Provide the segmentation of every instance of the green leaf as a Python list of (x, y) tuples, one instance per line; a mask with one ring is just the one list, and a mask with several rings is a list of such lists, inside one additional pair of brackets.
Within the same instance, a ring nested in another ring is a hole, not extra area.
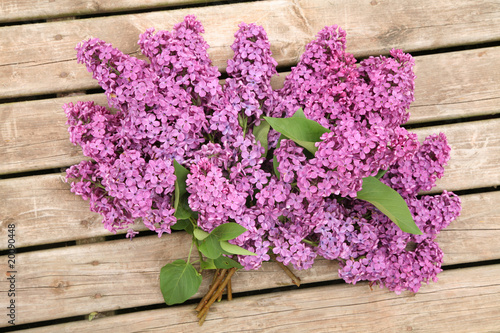
[(207, 258), (214, 259), (218, 258), (222, 253), (222, 250), (219, 241), (214, 235), (210, 234), (202, 241), (198, 247), (198, 248)]
[(95, 318), (98, 314), (98, 312), (94, 312), (96, 311), (92, 312), (91, 312), (88, 317), (88, 321), (91, 321), (95, 319)]
[(193, 214), (193, 212), (190, 207), (188, 202), (189, 194), (190, 193), (184, 193), (181, 197), (179, 201), (178, 205), (175, 209), (175, 211), (174, 216), (178, 219), (189, 219)]
[(233, 255), (233, 254), (222, 249), (221, 253), (225, 255), (229, 255), (227, 256)]
[(256, 140), (260, 142), (262, 147), (264, 147), (265, 150), (262, 156), (266, 156), (267, 155), (268, 147), (268, 135), (270, 128), (270, 126), (268, 122), (264, 120), (262, 120), (259, 126), (254, 127), (253, 132), (254, 135)]
[(186, 190), (186, 182), (189, 171), (175, 160), (173, 160), (174, 168), (174, 173), (176, 177), (174, 193), (174, 206), (175, 212), (174, 216), (179, 219), (185, 219), (191, 217), (192, 212), (189, 208), (188, 204), (187, 199), (189, 195)]
[(304, 113), (302, 108), (299, 108), (292, 116), (291, 118), (299, 118), (297, 117), (303, 118), (307, 118)]
[(363, 178), (362, 190), (357, 193), (357, 198), (371, 203), (394, 222), (402, 231), (413, 234), (422, 234), (422, 233), (414, 222), (412, 215), (404, 199), (393, 189), (374, 177)]
[(176, 223), (172, 226), (171, 225), (171, 229), (176, 230), (184, 230), (190, 225), (191, 225), (190, 221), (187, 219), (178, 219)]
[(220, 241), (220, 247), (225, 251), (232, 254), (243, 255), (256, 255), (256, 254), (241, 247), (233, 244), (231, 244), (226, 241)]
[(214, 265), (215, 263), (216, 268), (225, 269), (233, 268), (234, 267), (238, 269), (240, 269), (244, 267), (238, 262), (232, 259), (221, 255), (220, 257), (214, 260)]
[(238, 122), (240, 126), (243, 130), (243, 133), (246, 133), (248, 120), (248, 117), (245, 116), (245, 114), (240, 114), (242, 113), (238, 114)]
[(210, 235), (209, 233), (202, 230), (203, 229), (196, 228), (193, 233), (196, 239), (200, 240), (204, 240), (206, 238)]
[(211, 234), (215, 236), (218, 240), (228, 240), (233, 239), (244, 233), (244, 232), (248, 230), (242, 226), (238, 224), (233, 222), (228, 222), (230, 223), (225, 223), (219, 226), (212, 230)]
[(200, 263), (200, 267), (205, 270), (206, 269), (214, 269), (218, 268), (214, 262), (214, 260), (212, 259), (208, 259), (204, 261), (201, 261)]
[(177, 260), (172, 263), (166, 265), (161, 269), (160, 276), (160, 288), (167, 305), (182, 303), (188, 299), (197, 292), (202, 281), (202, 277), (190, 263), (187, 263), (183, 260)]
[(377, 179), (380, 179), (386, 174), (389, 169), (383, 170), (384, 169), (380, 170), (379, 170), (377, 174), (378, 175), (373, 176)]
[(330, 132), (330, 131), (318, 123), (303, 116), (303, 112), (300, 109), (296, 112), (297, 116), (286, 118), (263, 117), (274, 129), (314, 154), (318, 150), (314, 143), (321, 141), (320, 137), (325, 133)]
[(194, 227), (192, 223), (189, 223), (184, 230), (188, 233), (188, 234), (193, 235), (195, 227), (194, 229)]
[(299, 145), (305, 148), (310, 152), (314, 154), (318, 149), (315, 145), (315, 142), (301, 141), (303, 140), (291, 139)]
[[(278, 179), (280, 178), (280, 174), (278, 170), (277, 169), (278, 165), (278, 161), (277, 160), (276, 155), (273, 155), (273, 167), (275, 175), (279, 178)], [(302, 108), (299, 108), (292, 117), (292, 118), (296, 117), (306, 118), (305, 116)], [(278, 140), (276, 148), (277, 150), (279, 148), (282, 140), (287, 138), (283, 135), (279, 135), (281, 136), (278, 139)]]
[[(278, 179), (280, 179), (280, 174), (277, 168), (279, 164), (277, 160), (276, 154), (273, 154), (273, 166), (274, 172)], [(285, 139), (284, 138), (284, 136), (282, 135), (279, 136), (277, 144), (276, 149), (280, 148), (281, 140)]]

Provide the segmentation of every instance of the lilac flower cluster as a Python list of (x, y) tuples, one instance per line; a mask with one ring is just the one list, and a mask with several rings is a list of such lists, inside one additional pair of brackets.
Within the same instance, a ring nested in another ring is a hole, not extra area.
[[(234, 56), (228, 60), (226, 82), (221, 86), (217, 67), (213, 67), (207, 52), (208, 46), (202, 37), (203, 27), (193, 16), (188, 16), (170, 32), (150, 29), (140, 36), (139, 43), (142, 52), (150, 61), (144, 61), (127, 55), (98, 39), (87, 40), (77, 47), (77, 60), (84, 64), (103, 88), (113, 110), (87, 102), (65, 105), (71, 142), (82, 147), (83, 153), (90, 159), (68, 169), (67, 178), (72, 180), (72, 191), (90, 201), (91, 209), (101, 214), (105, 225), (110, 231), (128, 228), (138, 219), (161, 236), (175, 224), (175, 160), (189, 171), (186, 182), (187, 202), (197, 217), (196, 226), (208, 232), (222, 224), (234, 221), (248, 230), (230, 242), (253, 252), (256, 256), (238, 256), (239, 262), (247, 269), (257, 269), (274, 254), (277, 260), (298, 269), (309, 269), (318, 256), (340, 261), (339, 275), (350, 284), (366, 280), (399, 292), (403, 290), (417, 291), (422, 283), (434, 280), (440, 269), (443, 254), (435, 241), (436, 235), (460, 214), (460, 199), (450, 191), (435, 195), (416, 196), (422, 191), (429, 191), (442, 176), (451, 151), (443, 134), (430, 136), (420, 143), (414, 134), (401, 127), (409, 118), (408, 109), (414, 98), (413, 58), (399, 50), (392, 50), (389, 57), (371, 57), (356, 64), (356, 59), (346, 51), (346, 33), (337, 26), (325, 27), (307, 47), (299, 62), (286, 78), (282, 89), (272, 90), (271, 79), (277, 72), (267, 35), (263, 28), (254, 24), (241, 24), (235, 35)], [(422, 235), (405, 234), (387, 217), (367, 202), (355, 199), (364, 178), (387, 170), (381, 180), (397, 191), (405, 200)], [(292, 117), (301, 108), (305, 116), (329, 130), (316, 144), (317, 152), (313, 154), (271, 128), (267, 140), (257, 139), (256, 130), (266, 117)], [(130, 229), (127, 236), (132, 238), (137, 232)]]

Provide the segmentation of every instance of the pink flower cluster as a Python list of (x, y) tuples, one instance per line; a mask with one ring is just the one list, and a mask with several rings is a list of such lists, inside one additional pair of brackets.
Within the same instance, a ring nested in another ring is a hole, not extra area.
[[(409, 118), (408, 108), (414, 97), (413, 58), (399, 50), (392, 50), (389, 57), (371, 57), (356, 64), (356, 59), (346, 51), (346, 33), (337, 26), (325, 27), (307, 47), (299, 62), (286, 78), (283, 89), (272, 90), (270, 78), (278, 72), (264, 28), (253, 24), (240, 24), (232, 48), (234, 55), (228, 62), (226, 84), (219, 84), (219, 70), (212, 65), (207, 53), (208, 45), (201, 36), (204, 27), (192, 16), (188, 16), (170, 32), (150, 29), (140, 36), (139, 43), (142, 52), (150, 61), (144, 61), (127, 55), (98, 39), (87, 40), (77, 47), (78, 61), (84, 64), (105, 91), (112, 110), (87, 102), (65, 105), (71, 141), (80, 146), (90, 159), (68, 169), (67, 178), (72, 180), (72, 191), (90, 201), (92, 210), (101, 214), (105, 225), (110, 231), (129, 228), (138, 218), (160, 235), (168, 233), (177, 220), (174, 216), (175, 160), (189, 170), (186, 183), (189, 207), (197, 214), (197, 225), (207, 232), (224, 223), (237, 222), (248, 230), (231, 242), (257, 254), (253, 256), (237, 256), (245, 269), (256, 269), (274, 253), (278, 260), (297, 269), (309, 269), (317, 256), (340, 261), (339, 275), (349, 283), (367, 280), (398, 292), (405, 290), (417, 291), (422, 283), (435, 279), (440, 269), (443, 255), (435, 240), (437, 234), (460, 214), (460, 199), (450, 191), (435, 195), (417, 196), (420, 191), (429, 191), (443, 174), (443, 166), (448, 162), (450, 149), (443, 134), (430, 136), (420, 143), (415, 135), (401, 127)], [(406, 201), (422, 235), (406, 234), (368, 202), (355, 199), (364, 178), (384, 170), (388, 170), (381, 180), (399, 192)], [(255, 129), (264, 121), (262, 116), (291, 117), (301, 107), (305, 116), (328, 129), (317, 144), (317, 152), (313, 155), (291, 140), (283, 139), (278, 143), (279, 134), (271, 128), (266, 145), (256, 139)], [(274, 171), (272, 157), (276, 156), (278, 176)], [(137, 233), (130, 229), (127, 236), (132, 237)]]

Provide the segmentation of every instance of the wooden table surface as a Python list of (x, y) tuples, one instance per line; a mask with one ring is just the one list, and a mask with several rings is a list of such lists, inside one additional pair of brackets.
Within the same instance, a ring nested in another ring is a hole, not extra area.
[[(500, 332), (500, 192), (497, 188), (500, 183), (500, 1), (311, 0), (228, 1), (174, 0), (123, 1), (103, 0), (54, 0), (38, 1), (2, 0), (0, 6), (0, 332), (18, 329), (34, 332), (404, 332)], [(93, 100), (106, 106), (105, 96), (83, 66), (76, 63), (76, 43), (97, 36), (129, 54), (141, 57), (137, 43), (138, 35), (150, 27), (169, 30), (187, 14), (195, 14), (204, 26), (211, 59), (223, 71), (232, 53), (230, 47), (239, 22), (261, 24), (267, 32), (280, 73), (272, 85), (279, 88), (290, 67), (296, 64), (305, 46), (323, 26), (337, 24), (347, 31), (347, 50), (360, 58), (388, 53), (391, 48), (400, 48), (414, 55), (416, 62), (416, 100), (412, 105), (409, 126), (422, 138), (431, 133), (445, 132), (452, 148), (451, 159), (444, 176), (433, 191), (451, 190), (459, 194), (463, 203), (462, 215), (440, 234), (438, 240), (444, 252), (444, 271), (438, 275), (439, 281), (422, 287), (417, 294), (407, 292), (398, 295), (385, 289), (370, 289), (367, 283), (348, 285), (338, 278), (336, 263), (319, 259), (311, 270), (295, 272), (304, 282), (300, 288), (292, 287), (290, 280), (276, 264), (266, 263), (259, 271), (238, 271), (233, 279), (234, 301), (214, 304), (203, 327), (198, 327), (193, 304), (202, 293), (195, 294), (192, 304), (166, 307), (159, 289), (159, 269), (167, 263), (187, 256), (189, 240), (186, 234), (177, 232), (160, 238), (148, 232), (130, 242), (124, 234), (110, 235), (101, 225), (99, 216), (89, 211), (88, 204), (69, 191), (69, 185), (63, 182), (63, 170), (85, 158), (69, 141), (62, 105), (68, 101)], [(15, 227), (16, 261), (16, 327), (8, 323), (8, 228), (13, 223)], [(88, 314), (97, 312), (96, 320), (88, 321)]]

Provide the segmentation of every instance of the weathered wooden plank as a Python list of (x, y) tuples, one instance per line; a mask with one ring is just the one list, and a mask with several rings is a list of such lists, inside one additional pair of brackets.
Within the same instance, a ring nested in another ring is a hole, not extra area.
[(451, 149), (451, 155), (449, 164), (445, 169), (445, 173), (443, 178), (437, 181), (437, 185), (431, 192), (442, 192), (444, 189), (453, 191), (495, 186), (500, 185), (500, 174), (499, 170), (500, 162), (500, 119), (478, 121), (461, 123), (449, 125), (421, 128), (413, 130), (418, 134), (420, 140), (431, 134), (442, 132), (447, 136)]
[[(16, 258), (17, 277), (16, 282), (19, 295), (16, 299), (18, 305), (18, 323), (80, 315), (96, 311), (105, 311), (161, 303), (162, 297), (158, 288), (158, 275), (162, 266), (176, 259), (184, 259), (189, 251), (190, 237), (184, 233), (176, 233), (158, 238), (154, 236), (140, 237), (133, 240), (120, 240), (33, 252), (19, 253)], [(500, 199), (500, 191), (475, 195), (463, 196), (464, 208), (462, 216), (438, 236), (445, 254), (443, 264), (447, 265), (496, 259), (500, 259), (500, 209), (494, 203)], [(233, 285), (234, 292), (265, 289), (292, 284), (290, 280), (274, 263), (266, 263), (260, 271), (237, 272)], [(333, 262), (325, 260), (318, 260), (311, 271), (297, 273), (304, 283), (327, 281), (337, 279), (337, 265)], [(19, 231), (15, 242), (22, 242), (28, 235), (20, 233), (22, 223), (17, 223), (15, 229)], [(8, 271), (6, 256), (0, 258), (0, 271)], [(47, 233), (43, 228), (37, 226), (32, 232)], [(5, 291), (7, 281), (1, 280), (0, 291)], [(70, 224), (64, 228), (77, 233)], [(4, 230), (0, 239), (7, 240)], [(489, 206), (488, 210), (480, 209)], [(206, 284), (201, 290), (205, 290)]]
[[(493, 332), (500, 331), (500, 309), (498, 302), (500, 298), (500, 284), (498, 280), (500, 273), (500, 264), (470, 268), (445, 271), (439, 277), (439, 282), (423, 286), (417, 294), (404, 293), (398, 296), (389, 291), (377, 288), (371, 291), (365, 282), (354, 286), (341, 284), (245, 297), (235, 299), (231, 302), (223, 302), (213, 306), (202, 328), (203, 332), (307, 332)], [(181, 306), (109, 317), (92, 321), (82, 321), (33, 329), (24, 332), (38, 333), (51, 332), (101, 332), (109, 331), (132, 332), (144, 331), (153, 332), (194, 332), (200, 330), (194, 314), (193, 306)]]
[(500, 112), (500, 65), (500, 47), (492, 47), (466, 51), (445, 53), (416, 57), (415, 71), (417, 76), (415, 83), (415, 101), (411, 106), (410, 124), (430, 121), (434, 121), (493, 114)]
[[(16, 246), (20, 247), (84, 239), (100, 236), (113, 235), (102, 226), (100, 215), (89, 211), (89, 204), (69, 191), (70, 186), (64, 182), (63, 175), (48, 175), (0, 180), (0, 239), (7, 239), (7, 225), (16, 224)], [(139, 224), (133, 227), (138, 230), (146, 230), (145, 225)], [(0, 249), (7, 249), (7, 243), (0, 244)]]
[(31, 1), (7, 0), (3, 0), (0, 4), (0, 22), (12, 22), (42, 19), (59, 18), (61, 17), (109, 13), (136, 10), (140, 10), (162, 8), (173, 6), (177, 6), (197, 4), (204, 4), (218, 1), (216, 0), (150, 0), (146, 1), (124, 0), (118, 2), (114, 0), (93, 0), (77, 1), (71, 0), (53, 1), (37, 1), (36, 4)]
[[(63, 182), (63, 175), (50, 175), (16, 178), (0, 180), (0, 239), (7, 238), (7, 224), (15, 223), (18, 236), (17, 245), (21, 247), (89, 238), (93, 237), (109, 235), (108, 231), (103, 228), (100, 216), (89, 211), (89, 204), (69, 191), (69, 185)], [(461, 226), (459, 222), (446, 230), (444, 238), (440, 238), (447, 253), (453, 256), (450, 263), (456, 263), (461, 260), (468, 262), (500, 258), (500, 250), (494, 245), (498, 242), (492, 241), (492, 248), (483, 246), (483, 238), (496, 237), (500, 227), (500, 211), (496, 202), (500, 201), (500, 192), (490, 192), (488, 193), (463, 196), (464, 204), (463, 212), (459, 221), (465, 220), (466, 225), (457, 229), (453, 226)], [(140, 224), (133, 228), (145, 231), (145, 227)], [(8, 243), (0, 243), (0, 249), (5, 249)], [(472, 179), (472, 176), (465, 176), (464, 179)], [(450, 176), (456, 179), (460, 176)], [(449, 187), (454, 184), (448, 183)], [(450, 175), (445, 174), (445, 178)]]
[(66, 117), (62, 108), (64, 103), (92, 100), (101, 105), (107, 106), (106, 97), (102, 94), (88, 95), (14, 103), (0, 104), (0, 155), (3, 159), (0, 163), (0, 174), (4, 174), (62, 167), (78, 163), (84, 158), (80, 148), (75, 146), (70, 142), (66, 124)]
[[(111, 235), (102, 227), (100, 215), (89, 211), (89, 204), (69, 191), (69, 185), (63, 182), (63, 175), (45, 175), (38, 176), (0, 180), (0, 210), (0, 239), (7, 239), (7, 225), (12, 223), (16, 224), (17, 246), (22, 247)], [(500, 192), (490, 192), (488, 193), (463, 196), (463, 212), (459, 220), (443, 232), (440, 240), (446, 253), (451, 254), (450, 263), (467, 262), (500, 258), (500, 248), (495, 247), (496, 242), (492, 242), (493, 247), (484, 247), (488, 242), (480, 241), (484, 237), (488, 238), (495, 237), (500, 228), (500, 208), (496, 204), (500, 199)], [(147, 230), (141, 223), (133, 228), (139, 230)], [(0, 243), (0, 249), (6, 249), (8, 243)], [(490, 206), (488, 210), (483, 209)]]
[(209, 52), (216, 66), (224, 68), (226, 59), (232, 55), (228, 46), (233, 42), (233, 34), (241, 21), (262, 24), (268, 33), (274, 55), (281, 65), (290, 65), (296, 62), (306, 45), (324, 25), (338, 24), (347, 30), (350, 51), (359, 56), (386, 53), (394, 47), (412, 51), (499, 40), (500, 2), (473, 3), (467, 0), (438, 2), (430, 0), (409, 3), (402, 0), (388, 2), (361, 0), (352, 1), (284, 0), (243, 3), (229, 6), (216, 6), (79, 20), (17, 26), (0, 27), (2, 58), (0, 65), (0, 98), (76, 90), (97, 87), (83, 66), (74, 66), (75, 55), (74, 46), (82, 40), (92, 36), (102, 38), (127, 53), (134, 54), (138, 53), (137, 38), (146, 28), (169, 29), (187, 14), (196, 14), (204, 24), (206, 31), (205, 37), (211, 47)]
[(92, 88), (97, 86), (83, 65), (75, 65), (75, 46), (83, 40), (92, 37), (98, 37), (111, 43), (125, 52), (137, 55), (139, 50), (137, 43), (138, 38), (147, 28), (170, 29), (188, 14), (195, 14), (204, 24), (206, 32), (204, 36), (210, 46), (209, 53), (216, 66), (225, 67), (226, 60), (231, 57), (232, 51), (229, 47), (234, 40), (233, 36), (240, 22), (259, 22), (276, 31), (282, 31), (274, 39), (275, 54), (282, 61), (292, 62), (297, 54), (288, 50), (294, 41), (304, 45), (309, 36), (304, 31), (303, 24), (295, 10), (296, 6), (289, 1), (265, 1), (260, 2), (237, 4), (229, 6), (216, 6), (128, 15), (7, 27), (0, 28), (0, 33), (3, 37), (0, 47), (3, 51), (0, 66), (0, 96), (7, 97), (46, 93), (50, 92)]
[[(491, 120), (477, 121), (430, 127), (420, 128), (414, 130), (419, 136), (422, 139), (428, 135), (441, 132), (445, 133), (452, 148), (450, 162), (446, 169), (445, 176), (437, 182), (438, 186), (432, 191), (453, 190), (461, 190), (475, 188), (488, 187), (500, 185), (500, 173), (498, 173), (498, 166), (500, 163), (500, 119), (493, 119)], [(72, 151), (76, 151), (65, 139), (58, 139), (66, 142), (65, 143)], [(79, 159), (72, 156), (67, 161), (76, 161)], [(62, 124), (58, 133), (62, 133)], [(65, 132), (63, 136), (68, 136)]]
[[(445, 265), (500, 259), (500, 243), (498, 240), (500, 236), (500, 207), (497, 202), (500, 202), (500, 191), (477, 194), (464, 195), (460, 196), (462, 203), (462, 214), (457, 220), (453, 222), (438, 235), (437, 240), (445, 255)], [(489, 242), (494, 242), (489, 246), (485, 245)]]
[[(410, 123), (494, 114), (500, 112), (500, 81), (496, 79), (500, 76), (500, 47), (416, 57), (416, 101), (412, 106)], [(29, 171), (66, 166), (77, 163), (81, 160), (80, 150), (69, 142), (62, 105), (68, 102), (75, 102), (79, 100), (94, 100), (101, 105), (108, 105), (103, 94), (70, 97), (5, 104), (0, 104), (0, 154), (3, 158), (0, 164), (0, 174)], [(281, 87), (288, 72), (283, 72), (273, 79), (273, 86), (276, 90)]]
[[(177, 259), (186, 259), (191, 241), (187, 233), (180, 232), (160, 238), (151, 236), (137, 238), (132, 241), (126, 240), (113, 241), (16, 254), (16, 289), (18, 293), (16, 297), (16, 320), (18, 324), (85, 314), (95, 311), (104, 311), (160, 303), (164, 302), (159, 287), (159, 273), (162, 266)], [(291, 279), (274, 263), (266, 263), (260, 271), (238, 271), (232, 279), (234, 292), (263, 289), (291, 285)], [(300, 275), (304, 283), (335, 279), (337, 275), (337, 263), (325, 260), (318, 260), (314, 268), (306, 275)], [(200, 297), (207, 290), (210, 279), (206, 278), (204, 283), (195, 297)], [(8, 271), (7, 264), (7, 257), (0, 258), (0, 269), (4, 272)], [(3, 278), (0, 282), (0, 290), (3, 295), (8, 289), (8, 282)], [(0, 326), (7, 326), (6, 321), (1, 321)]]

